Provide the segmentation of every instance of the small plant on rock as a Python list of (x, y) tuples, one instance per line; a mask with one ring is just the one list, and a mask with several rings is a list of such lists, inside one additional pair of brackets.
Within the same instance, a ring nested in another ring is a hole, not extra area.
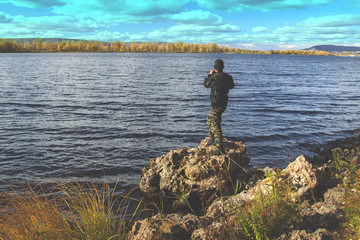
[(232, 224), (234, 229), (231, 231), (222, 232), (222, 239), (249, 239), (260, 240), (269, 239), (274, 236), (282, 230), (285, 224), (292, 224), (296, 222), (296, 217), (299, 212), (299, 205), (291, 196), (291, 186), (283, 181), (278, 172), (267, 177), (265, 182), (269, 185), (268, 191), (259, 191), (254, 200), (247, 202), (241, 209), (234, 209), (235, 217)]
[(357, 238), (354, 239), (360, 239), (360, 168), (356, 173), (354, 177), (354, 181), (352, 184), (348, 185), (346, 190), (345, 197), (345, 202), (344, 206), (346, 218), (347, 220), (346, 229), (348, 233), (349, 236), (353, 236)]

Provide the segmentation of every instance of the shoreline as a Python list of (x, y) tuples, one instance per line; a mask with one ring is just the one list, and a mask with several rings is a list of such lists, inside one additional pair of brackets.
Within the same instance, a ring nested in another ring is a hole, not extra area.
[[(281, 233), (271, 233), (276, 237), (271, 239), (285, 240), (297, 237), (303, 239), (310, 239), (318, 237), (318, 239), (347, 239), (343, 234), (349, 234), (349, 226), (345, 217), (345, 209), (342, 197), (345, 193), (345, 187), (351, 177), (349, 170), (353, 166), (360, 170), (360, 134), (354, 130), (354, 134), (349, 137), (337, 139), (317, 146), (317, 155), (302, 163), (298, 158), (290, 163), (289, 166), (296, 162), (300, 161), (301, 166), (312, 166), (305, 172), (312, 172), (317, 179), (317, 184), (305, 191), (302, 199), (306, 199), (307, 205), (303, 206), (299, 215), (301, 225), (291, 224), (282, 226)], [(163, 237), (176, 237), (181, 233), (189, 237), (185, 239), (200, 240), (209, 239), (210, 236), (216, 239), (228, 239), (220, 237), (227, 234), (226, 229), (231, 229), (229, 233), (234, 233), (234, 226), (225, 224), (224, 219), (230, 223), (237, 219), (237, 215), (233, 215), (226, 211), (227, 202), (231, 201), (234, 209), (241, 208), (251, 198), (249, 194), (257, 188), (269, 180), (268, 176), (276, 176), (280, 169), (268, 167), (260, 168), (255, 166), (247, 171), (257, 178), (245, 176), (244, 186), (247, 191), (242, 190), (234, 195), (222, 195), (209, 202), (204, 210), (200, 211), (196, 209), (193, 201), (189, 201), (189, 205), (182, 205), (178, 211), (161, 212), (157, 214), (141, 213), (136, 219), (132, 219), (132, 213), (128, 213), (124, 221), (130, 224), (129, 232), (131, 237), (126, 239), (152, 239), (154, 233), (158, 233)], [(312, 184), (309, 177), (301, 183), (305, 187)], [(134, 205), (127, 210), (134, 211), (140, 206)], [(174, 223), (169, 230), (164, 226), (170, 222)], [(2, 219), (8, 219), (8, 215), (3, 218), (7, 211), (2, 211)], [(176, 150), (171, 150), (171, 154), (176, 157)], [(288, 177), (280, 175), (280, 179), (287, 179)], [(183, 225), (191, 222), (193, 227)], [(280, 171), (289, 171), (288, 167)], [(302, 177), (295, 174), (294, 178)], [(185, 156), (184, 150), (179, 150)], [(5, 203), (8, 209), (10, 203)], [(117, 206), (122, 204), (113, 202)], [(160, 204), (160, 202), (151, 202), (155, 204)], [(133, 197), (128, 194), (129, 200)], [(342, 167), (339, 171), (335, 168)], [(0, 237), (5, 233), (0, 232)], [(176, 229), (182, 229), (179, 233)], [(208, 156), (211, 155), (211, 148)], [(92, 192), (91, 187), (90, 190), (84, 190)], [(311, 194), (309, 189), (313, 189)], [(159, 232), (159, 228), (164, 229)], [(39, 195), (39, 199), (43, 197)]]

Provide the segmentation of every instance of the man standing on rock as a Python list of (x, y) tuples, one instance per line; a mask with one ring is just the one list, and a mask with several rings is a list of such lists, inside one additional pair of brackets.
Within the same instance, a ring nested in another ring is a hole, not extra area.
[(203, 84), (206, 88), (211, 88), (210, 99), (211, 105), (211, 109), (210, 113), (207, 118), (207, 123), (209, 127), (209, 134), (210, 140), (208, 145), (213, 144), (217, 147), (220, 153), (224, 153), (223, 141), (222, 137), (221, 122), (222, 114), (225, 110), (227, 106), (228, 100), (228, 93), (230, 89), (234, 88), (235, 85), (232, 76), (228, 74), (223, 72), (224, 64), (223, 60), (217, 59), (214, 64), (214, 69), (211, 69), (209, 74), (206, 78)]

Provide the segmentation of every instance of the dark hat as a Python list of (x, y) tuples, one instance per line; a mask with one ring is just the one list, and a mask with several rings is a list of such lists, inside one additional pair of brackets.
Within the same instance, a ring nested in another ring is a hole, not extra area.
[(217, 70), (223, 70), (224, 66), (224, 64), (223, 60), (219, 59), (217, 59), (214, 64), (214, 68)]

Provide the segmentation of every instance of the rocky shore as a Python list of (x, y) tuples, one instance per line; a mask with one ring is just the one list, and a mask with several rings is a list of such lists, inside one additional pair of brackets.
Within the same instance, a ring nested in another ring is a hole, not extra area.
[(232, 142), (224, 139), (225, 154), (218, 154), (214, 145), (207, 146), (208, 138), (203, 139), (198, 148), (187, 148), (171, 151), (167, 154), (150, 160), (149, 166), (144, 168), (140, 183), (140, 188), (148, 202), (156, 204), (159, 214), (144, 218), (135, 222), (129, 235), (129, 239), (189, 239), (195, 240), (216, 239), (224, 239), (224, 229), (230, 230), (236, 220), (236, 211), (252, 201), (261, 193), (265, 194), (273, 190), (275, 180), (291, 187), (289, 201), (302, 201), (301, 207), (298, 211), (296, 224), (287, 222), (280, 225), (276, 233), (271, 238), (280, 240), (293, 239), (346, 239), (343, 233), (343, 225), (345, 218), (343, 205), (344, 187), (350, 178), (348, 168), (344, 167), (350, 165), (358, 169), (360, 164), (360, 139), (358, 135), (347, 139), (331, 142), (317, 149), (318, 155), (312, 159), (308, 159), (304, 156), (299, 156), (284, 169), (254, 167), (248, 170), (250, 158), (246, 153), (246, 146), (241, 142)]

